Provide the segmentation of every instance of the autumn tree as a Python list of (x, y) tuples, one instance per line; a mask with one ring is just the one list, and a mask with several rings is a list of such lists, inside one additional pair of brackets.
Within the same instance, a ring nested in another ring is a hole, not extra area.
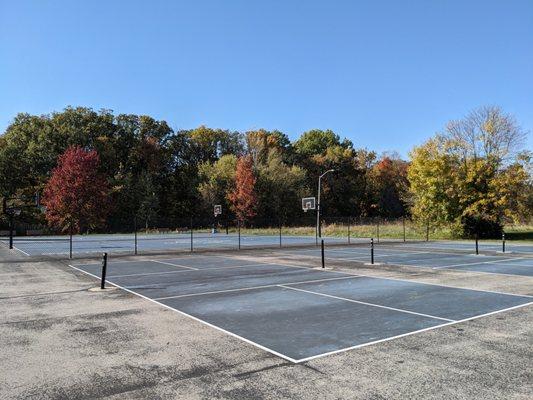
[(379, 215), (383, 217), (399, 217), (405, 215), (407, 210), (407, 194), (408, 190), (407, 169), (408, 163), (403, 160), (396, 154), (384, 154), (378, 162), (373, 165), (370, 171), (372, 180), (374, 199)]
[(451, 224), (458, 234), (465, 236), (479, 235), (498, 236), (506, 219), (517, 220), (524, 216), (524, 202), (527, 202), (530, 178), (524, 161), (529, 157), (520, 151), (525, 135), (515, 122), (514, 118), (496, 107), (483, 107), (472, 112), (463, 119), (448, 123), (445, 132), (431, 139), (411, 152), (411, 162), (408, 174), (414, 201), (413, 214), (417, 219), (430, 219), (437, 222)]
[(228, 194), (228, 199), (231, 205), (232, 210), (235, 214), (238, 221), (242, 223), (256, 215), (256, 208), (257, 198), (255, 190), (256, 178), (253, 169), (253, 162), (251, 156), (243, 156), (238, 159), (237, 163), (235, 179), (235, 189)]
[(89, 229), (93, 229), (104, 225), (106, 218), (110, 209), (108, 200), (109, 188), (105, 177), (99, 172), (100, 162), (98, 154), (95, 150), (86, 150), (76, 145), (68, 148), (58, 159), (57, 166), (52, 170), (52, 174), (45, 187), (42, 202), (46, 207), (46, 219), (51, 225), (63, 230), (68, 230), (71, 223), (74, 232), (82, 232)]

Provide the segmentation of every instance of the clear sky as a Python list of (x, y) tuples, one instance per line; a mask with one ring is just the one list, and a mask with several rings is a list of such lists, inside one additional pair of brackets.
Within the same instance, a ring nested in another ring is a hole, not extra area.
[(530, 131), (527, 148), (533, 148), (533, 0), (310, 1), (270, 0), (259, 1), (95, 0), (81, 1), (61, 0), (0, 0), (0, 133), (18, 112), (41, 114), (60, 110), (69, 105), (111, 109), (118, 113), (140, 113), (166, 120), (175, 129), (196, 127), (201, 124), (234, 130), (261, 128), (282, 130), (293, 139), (311, 128), (329, 129), (352, 140), (356, 146), (380, 151), (395, 150), (406, 156), (409, 149), (441, 129), (448, 120), (460, 118), (473, 108), (483, 105), (498, 105), (515, 116), (524, 130)]

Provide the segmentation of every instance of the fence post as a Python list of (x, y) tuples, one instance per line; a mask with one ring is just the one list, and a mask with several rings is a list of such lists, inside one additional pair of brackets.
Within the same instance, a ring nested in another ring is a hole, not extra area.
[(14, 227), (14, 217), (15, 216), (11, 215), (9, 217), (9, 249), (13, 249), (13, 245)]
[(323, 269), (325, 268), (325, 264), (324, 249), (324, 241), (325, 240), (321, 239), (321, 264)]
[(279, 221), (279, 246), (281, 249), (282, 245), (282, 227), (281, 218)]
[(405, 220), (405, 216), (402, 217), (403, 233), (403, 242), (406, 242), (406, 233)]
[(374, 240), (375, 239), (371, 238), (371, 263), (373, 266), (374, 262)]
[(73, 241), (73, 223), (72, 219), (70, 219), (69, 230), (69, 258), (72, 259)]
[(193, 252), (193, 219), (191, 216), (190, 221), (190, 251)]
[(478, 238), (478, 233), (476, 233), (475, 236), (475, 250), (477, 256), (479, 253)]
[(505, 233), (502, 233), (502, 253), (505, 253)]
[(350, 217), (348, 217), (348, 244), (350, 244)]
[(134, 219), (134, 254), (137, 255), (138, 253), (138, 245), (137, 228), (137, 217), (135, 214)]
[(107, 253), (103, 253), (102, 262), (101, 284), (101, 289), (105, 289), (105, 281), (107, 269)]

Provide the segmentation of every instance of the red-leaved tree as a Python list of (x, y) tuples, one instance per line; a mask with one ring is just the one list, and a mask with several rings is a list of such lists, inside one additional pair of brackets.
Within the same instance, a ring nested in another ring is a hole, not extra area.
[(253, 218), (256, 214), (256, 209), (257, 197), (255, 191), (256, 178), (253, 172), (253, 164), (251, 156), (245, 156), (238, 159), (236, 168), (235, 187), (233, 191), (229, 193), (227, 197), (230, 202), (232, 211), (234, 212), (239, 222), (243, 223), (246, 219)]
[(104, 176), (98, 172), (100, 161), (97, 151), (89, 151), (77, 146), (70, 146), (58, 159), (58, 163), (45, 187), (42, 202), (46, 207), (46, 218), (50, 225), (67, 231), (72, 223), (73, 232), (77, 233), (103, 225), (110, 209), (109, 194), (109, 186)]

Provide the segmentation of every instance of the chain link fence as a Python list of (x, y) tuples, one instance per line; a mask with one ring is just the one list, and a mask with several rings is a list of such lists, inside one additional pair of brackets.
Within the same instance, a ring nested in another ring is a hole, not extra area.
[[(297, 218), (286, 219), (282, 216), (269, 218), (255, 218), (242, 222), (226, 216), (192, 216), (188, 218), (174, 218), (162, 217), (147, 219), (135, 215), (121, 222), (120, 226), (113, 225), (76, 234), (76, 221), (70, 221), (61, 227), (53, 227), (43, 223), (35, 223), (35, 215), (23, 214), (13, 219), (12, 226), (4, 220), (0, 226), (0, 243), (5, 246), (10, 246), (9, 235), (13, 231), (12, 248), (28, 256), (50, 256), (62, 258), (89, 257), (103, 252), (128, 255), (173, 253), (180, 252), (195, 252), (207, 250), (242, 250), (256, 248), (281, 248), (293, 246), (311, 246), (319, 244), (316, 213), (308, 212)], [(395, 242), (430, 239), (429, 230), (414, 223), (406, 218), (393, 219), (331, 216), (326, 215), (321, 217), (321, 238), (329, 245), (367, 243), (373, 237), (377, 242), (390, 241)]]

